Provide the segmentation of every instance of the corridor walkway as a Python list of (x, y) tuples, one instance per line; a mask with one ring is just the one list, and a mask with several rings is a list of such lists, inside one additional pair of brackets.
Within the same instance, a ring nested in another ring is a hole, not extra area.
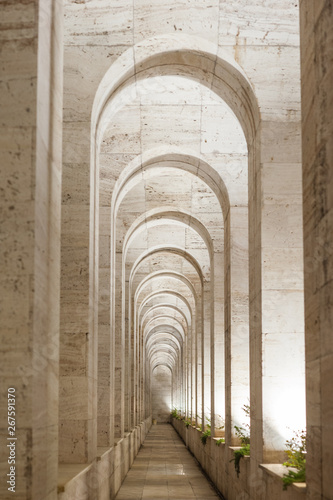
[(219, 497), (202, 472), (198, 464), (171, 425), (167, 424), (161, 424), (152, 426), (142, 447), (139, 452), (118, 493), (116, 500), (143, 500), (147, 499), (162, 500), (191, 500), (195, 499), (208, 500), (218, 499)]

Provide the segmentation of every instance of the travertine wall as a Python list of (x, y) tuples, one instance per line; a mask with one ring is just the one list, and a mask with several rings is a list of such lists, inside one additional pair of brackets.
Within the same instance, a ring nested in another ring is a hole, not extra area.
[(171, 394), (172, 386), (172, 376), (171, 372), (169, 368), (165, 366), (157, 366), (153, 372), (152, 379), (152, 418), (157, 420), (158, 423), (162, 423), (169, 422), (170, 418), (170, 414), (172, 407), (172, 392)]
[(224, 443), (218, 444), (218, 438), (214, 438), (208, 437), (205, 445), (200, 441), (201, 434), (200, 430), (192, 426), (186, 427), (183, 421), (172, 419), (172, 424), (186, 445), (196, 458), (208, 476), (227, 500), (234, 500), (260, 498), (276, 500), (305, 500), (307, 497), (307, 489), (304, 483), (298, 483), (288, 486), (287, 491), (283, 490), (283, 485), (282, 478), (285, 473), (285, 467), (280, 464), (261, 465), (262, 477), (258, 479), (257, 475), (251, 472), (251, 460), (249, 456), (243, 457), (240, 463), (240, 471), (238, 477), (235, 470), (234, 457), (234, 447), (229, 447)]
[(151, 417), (150, 417), (133, 429), (130, 433), (126, 433), (123, 438), (117, 440), (114, 446), (110, 447), (100, 447), (95, 460), (88, 464), (64, 465), (59, 464), (58, 500), (75, 500), (88, 499), (109, 500), (115, 497), (144, 440), (151, 426)]
[[(82, 495), (112, 496), (137, 448), (131, 445), (131, 458), (124, 453), (116, 480), (110, 479), (119, 441), (129, 443), (140, 425), (146, 433), (155, 405), (151, 390), (157, 365), (172, 371), (172, 404), (200, 425), (225, 426), (226, 446), (237, 444), (234, 426), (243, 423), (242, 407), (251, 396), (251, 458), (247, 463), (251, 482), (231, 491), (264, 500), (266, 490), (257, 486), (267, 479), (260, 464), (282, 461), (284, 442), (293, 430), (305, 426), (302, 202), (298, 1), (178, 1), (171, 4), (134, 0), (63, 1), (40, 1), (4, 2), (2, 106), (4, 110), (1, 146), (4, 159), (1, 230), (4, 246), (1, 281), (4, 375), (9, 373), (8, 386), (15, 383), (24, 408), (24, 423), (18, 422), (24, 444), (20, 494), (40, 498), (55, 498), (58, 451), (62, 486), (74, 481), (60, 496), (69, 500), (82, 485)], [(330, 162), (330, 59), (329, 0), (315, 7), (304, 0), (302, 6), (304, 100), (303, 111), (304, 199), (308, 390), (308, 422), (310, 434), (309, 491), (312, 499), (326, 488), (327, 467), (321, 477), (321, 455), (331, 464), (326, 445), (330, 435), (330, 397), (319, 389), (329, 379), (330, 353), (324, 320), (329, 319), (329, 213)], [(64, 79), (63, 106), (63, 148), (61, 144), (62, 74)], [(62, 73), (62, 19), (64, 24), (64, 69)], [(101, 462), (110, 466), (101, 480)], [(61, 220), (61, 255), (60, 246), (60, 190), (62, 195)], [(59, 275), (60, 281), (60, 333), (59, 328)], [(92, 485), (98, 469), (98, 486)]]
[[(177, 372), (174, 397), (190, 416), (204, 420), (217, 415), (226, 420), (227, 441), (235, 442), (233, 425), (242, 423), (242, 405), (247, 402), (250, 377), (254, 471), (262, 461), (279, 461), (289, 427), (304, 426), (304, 377), (301, 202), (299, 61), (297, 4), (286, 1), (277, 6), (218, 3), (195, 2), (188, 16), (188, 4), (180, 1), (172, 7), (124, 2), (118, 6), (98, 1), (82, 6), (73, 1), (65, 4), (65, 133), (63, 200), (63, 294), (61, 372), (61, 440), (65, 440), (63, 461), (89, 461), (95, 452), (94, 427), (98, 421), (98, 444), (112, 444), (113, 435), (120, 436), (143, 419), (145, 407), (150, 406), (148, 364), (163, 360)], [(163, 333), (170, 320), (159, 314), (158, 307), (171, 305), (191, 317), (191, 331), (182, 339), (179, 325)], [(68, 416), (65, 398), (79, 392), (83, 395)], [(77, 354), (76, 363), (69, 365), (66, 360), (68, 341)], [(142, 327), (143, 316), (156, 306), (155, 321)], [(82, 450), (73, 445), (83, 432), (87, 446)], [(177, 272), (174, 280), (163, 279), (157, 272)], [(97, 323), (107, 345), (105, 350), (101, 336), (97, 353)], [(204, 227), (207, 234), (191, 231), (194, 222)], [(288, 390), (291, 371), (297, 398)], [(195, 295), (179, 283), (186, 278)], [(98, 412), (92, 396), (98, 386)], [(115, 391), (108, 397), (108, 382)], [(188, 302), (180, 309), (180, 296)], [(181, 247), (182, 257), (173, 259)], [(142, 288), (146, 275), (151, 280)], [(226, 100), (234, 115), (224, 106)], [(86, 160), (91, 149), (91, 164)], [(252, 26), (246, 22), (251, 13)]]
[[(64, 435), (73, 444), (82, 428), (90, 445), (83, 455), (71, 454), (71, 460), (86, 461), (94, 450), (94, 440), (88, 439), (97, 417), (100, 442), (112, 443), (112, 434), (120, 436), (143, 418), (144, 408), (151, 403), (146, 385), (151, 379), (145, 364), (162, 360), (177, 373), (174, 398), (187, 413), (200, 421), (217, 415), (226, 420), (226, 441), (235, 442), (233, 425), (242, 423), (242, 405), (247, 402), (250, 377), (251, 391), (253, 449), (251, 466), (255, 472), (261, 462), (279, 461), (289, 429), (304, 426), (304, 363), (301, 201), (299, 63), (297, 4), (286, 1), (274, 7), (239, 2), (231, 7), (225, 2), (197, 3), (187, 16), (188, 3), (178, 2), (175, 9), (131, 3), (115, 6), (92, 2), (83, 10), (77, 3), (66, 3), (65, 95), (66, 145), (64, 160), (79, 176), (66, 177), (63, 191), (66, 195), (63, 225), (71, 230), (69, 246), (63, 253), (64, 270), (75, 261), (73, 273), (64, 275), (62, 288), (72, 290), (69, 296), (83, 299), (80, 317), (73, 320), (77, 302), (66, 299), (63, 332), (74, 328), (76, 349), (85, 355), (78, 375), (72, 366), (66, 375), (74, 392), (84, 384), (86, 396), (69, 419), (81, 425), (69, 425)], [(152, 325), (153, 339), (146, 345), (147, 327), (142, 328), (141, 304), (145, 315), (151, 308), (170, 304), (179, 308), (179, 298), (170, 302), (170, 294), (178, 294), (188, 301), (187, 314), (193, 315), (191, 333), (177, 341), (177, 326), (162, 337), (166, 319), (160, 315)], [(97, 255), (100, 259), (99, 328), (107, 333), (109, 313), (112, 336), (106, 351), (100, 342), (99, 377), (100, 418), (88, 394), (96, 388), (96, 328)], [(180, 216), (196, 218), (208, 230), (208, 239), (180, 229), (163, 214), (171, 205)], [(97, 90), (92, 117), (92, 164), (86, 163), (91, 106)], [(192, 300), (178, 280), (188, 279), (194, 289), (203, 281)], [(170, 282), (153, 273), (171, 268), (180, 276)], [(114, 408), (103, 380), (112, 380), (114, 359)], [(78, 240), (86, 237), (90, 218), (90, 254)], [(243, 129), (248, 147), (239, 150), (239, 124)], [(231, 121), (222, 105), (225, 98), (238, 120)], [(176, 262), (168, 260), (179, 246), (185, 256)], [(67, 221), (75, 216), (78, 241)], [(82, 279), (82, 269), (86, 269), (90, 258), (90, 293), (87, 273)], [(140, 292), (144, 276), (152, 276), (148, 285)], [(86, 341), (86, 325), (90, 325), (94, 336)], [(75, 194), (77, 178), (81, 181), (80, 197)], [(185, 262), (195, 258), (196, 272)], [(208, 164), (201, 171), (196, 170), (198, 161)], [(216, 197), (223, 211), (213, 208)], [(254, 26), (246, 24), (250, 12)], [(289, 391), (292, 372), (294, 392)], [(111, 278), (110, 297), (106, 282)], [(216, 236), (213, 227), (224, 231)], [(207, 261), (204, 248), (211, 252)], [(94, 18), (94, 31), (88, 22)], [(245, 174), (247, 157), (249, 177)], [(162, 225), (153, 220), (166, 219)]]
[[(1, 314), (1, 436), (1, 471), (0, 498), (35, 499), (55, 499), (57, 494), (58, 364), (60, 239), (61, 130), (62, 108), (62, 27), (63, 19), (62, 2), (47, 0), (40, 5), (37, 1), (4, 2), (1, 6), (1, 136), (1, 221), (1, 269), (0, 292)], [(7, 398), (7, 388), (14, 388), (16, 404), (15, 455), (16, 492), (8, 491), (7, 476), (9, 469)]]
[(331, 475), (333, 464), (332, 442), (333, 438), (332, 415), (333, 406), (332, 387), (333, 366), (332, 321), (332, 255), (333, 247), (332, 234), (333, 130), (333, 8), (331, 0), (316, 3), (303, 0), (301, 5), (302, 104), (303, 160), (304, 248), (305, 308), (306, 361), (307, 379), (307, 420), (308, 440), (307, 471), (308, 499), (332, 498), (332, 486)]

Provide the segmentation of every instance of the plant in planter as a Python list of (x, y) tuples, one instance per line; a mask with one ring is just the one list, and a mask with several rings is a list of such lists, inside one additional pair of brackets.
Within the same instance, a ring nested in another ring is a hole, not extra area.
[(200, 438), (202, 443), (205, 445), (207, 441), (207, 439), (210, 435), (211, 437), (211, 429), (209, 428), (205, 430), (202, 434)]
[(177, 415), (178, 413), (176, 408), (172, 409), (172, 410), (170, 414), (172, 418), (177, 418)]
[(294, 432), (294, 436), (289, 440), (286, 441), (286, 452), (289, 459), (282, 465), (295, 468), (297, 471), (290, 470), (284, 475), (282, 479), (283, 483), (283, 489), (286, 490), (289, 485), (295, 482), (305, 482), (306, 480), (306, 431), (303, 430)]
[[(207, 427), (202, 433), (201, 437), (200, 438), (202, 443), (205, 445), (209, 436), (211, 436), (211, 419), (205, 416), (203, 420), (207, 421), (206, 427)], [(202, 425), (200, 425), (200, 429), (202, 432)]]
[(237, 475), (237, 477), (239, 477), (240, 469), (240, 461), (242, 457), (251, 455), (250, 454), (250, 444), (246, 444), (239, 449), (238, 450), (234, 450), (234, 458), (231, 460), (234, 460), (235, 464), (235, 468)]
[(191, 419), (187, 418), (187, 420), (186, 418), (184, 422), (186, 427), (187, 429), (192, 423)]
[(235, 432), (238, 438), (239, 438), (242, 445), (246, 445), (250, 444), (250, 437), (247, 431), (247, 430), (242, 427), (238, 426), (235, 425), (234, 428), (235, 428)]
[(225, 443), (225, 438), (219, 438), (216, 442), (215, 440), (215, 444), (218, 446), (220, 446), (220, 444)]
[[(207, 422), (206, 427), (207, 427), (205, 431), (203, 431), (202, 435), (200, 438), (203, 444), (205, 445), (209, 436), (211, 436), (211, 419), (207, 417), (205, 417), (205, 421)], [(223, 425), (219, 425), (221, 426), (217, 427), (217, 430), (221, 430), (225, 427)], [(218, 444), (221, 444), (221, 442), (224, 442), (224, 438), (221, 438)], [(202, 430), (202, 426), (200, 426), (200, 430)]]
[(181, 414), (180, 410), (179, 410), (175, 408), (171, 411), (171, 417), (177, 419), (177, 420), (181, 420)]
[[(238, 478), (240, 471), (240, 462), (242, 457), (250, 455), (250, 423), (243, 423), (244, 427), (238, 426), (234, 426), (236, 434), (240, 441), (242, 445), (240, 449), (234, 450), (234, 457), (231, 461), (235, 461), (235, 468)], [(244, 404), (242, 408), (247, 418), (251, 417), (250, 416), (250, 407), (248, 404)]]

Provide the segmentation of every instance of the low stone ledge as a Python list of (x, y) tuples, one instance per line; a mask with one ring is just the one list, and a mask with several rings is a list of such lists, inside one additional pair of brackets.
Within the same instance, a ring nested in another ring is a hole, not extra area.
[(92, 462), (88, 464), (59, 464), (58, 469), (58, 485), (57, 487), (58, 493), (62, 493), (65, 491), (66, 487), (72, 481), (76, 480), (85, 475), (89, 472), (92, 466)]
[[(190, 425), (184, 433), (184, 427), (179, 420), (172, 419), (173, 426), (181, 437), (186, 435), (186, 444), (220, 492), (227, 497), (232, 491), (237, 495), (244, 495), (244, 498), (250, 498), (249, 484), (251, 479), (250, 463), (251, 459), (250, 454), (243, 457), (244, 462), (240, 472), (239, 478), (236, 478), (230, 455), (244, 446), (230, 446), (224, 442), (221, 447), (215, 444), (219, 437), (217, 436), (207, 438), (207, 446), (201, 446), (200, 436), (202, 432), (197, 427)], [(267, 491), (267, 499), (281, 500), (284, 498), (294, 497), (300, 500), (306, 500), (306, 483), (293, 483), (288, 488), (289, 492), (283, 491), (282, 477), (286, 472), (289, 469), (281, 464), (261, 464), (260, 466), (264, 473), (263, 482)]]
[(212, 438), (217, 446), (221, 446), (221, 445), (225, 446), (226, 442), (225, 444), (225, 441), (221, 441), (218, 445), (217, 442), (218, 441), (222, 438), (220, 437), (214, 437), (216, 436), (212, 437)]
[(97, 447), (97, 453), (96, 457), (97, 461), (100, 461), (104, 455), (111, 452), (113, 448), (114, 447)]
[(118, 437), (114, 439), (114, 446), (120, 445), (118, 444), (122, 442), (124, 438), (122, 437)]
[(123, 437), (115, 439), (114, 446), (110, 447), (98, 447), (96, 457), (92, 462), (83, 464), (59, 464), (58, 469), (58, 480), (57, 491), (59, 496), (59, 500), (68, 500), (73, 498), (77, 498), (78, 492), (86, 492), (90, 490), (91, 498), (105, 498), (114, 498), (144, 439), (151, 425), (151, 418), (149, 417), (130, 431), (125, 433)]
[[(231, 449), (233, 452), (239, 450), (243, 448), (242, 446), (230, 446), (228, 447), (230, 451)], [(250, 459), (250, 455), (244, 455), (243, 458), (246, 459)]]
[[(287, 470), (297, 471), (297, 469), (292, 467), (288, 467), (281, 464), (261, 464), (258, 466), (268, 474), (274, 477), (278, 477), (282, 480), (283, 476), (289, 471)], [(307, 483), (304, 482), (300, 483), (293, 483), (289, 486), (291, 487), (295, 490), (301, 493), (305, 493), (306, 491), (306, 484)]]

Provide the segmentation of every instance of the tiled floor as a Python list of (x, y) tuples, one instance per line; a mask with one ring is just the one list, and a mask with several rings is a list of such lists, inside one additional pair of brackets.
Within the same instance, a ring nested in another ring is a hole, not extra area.
[(218, 499), (219, 497), (207, 480), (196, 461), (187, 449), (172, 426), (168, 424), (153, 425), (122, 485), (115, 500), (144, 500), (148, 499), (155, 500), (191, 500), (195, 499), (206, 500)]

